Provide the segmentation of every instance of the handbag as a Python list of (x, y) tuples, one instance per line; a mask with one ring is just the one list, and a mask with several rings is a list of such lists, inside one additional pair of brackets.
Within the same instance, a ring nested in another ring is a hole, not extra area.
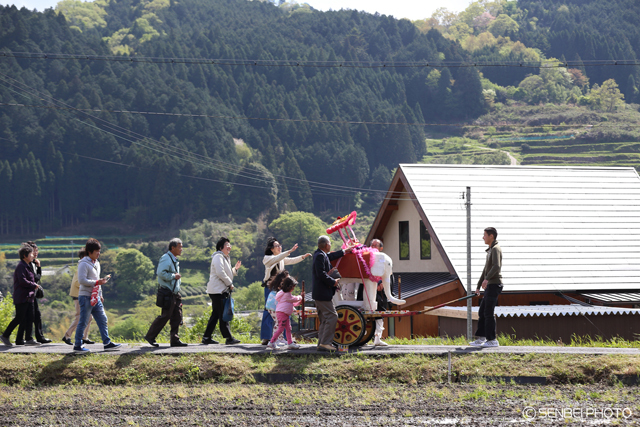
[[(169, 290), (167, 287), (158, 286), (157, 291), (156, 302), (156, 306), (163, 309), (169, 309), (171, 305), (172, 298), (177, 284), (177, 280), (172, 279), (173, 283), (173, 290)], [(174, 266), (174, 269), (177, 274), (179, 272), (177, 264), (170, 258), (171, 261)]]
[(277, 293), (273, 291), (269, 293), (269, 295), (266, 302), (265, 307), (267, 310), (272, 311), (276, 311), (277, 303), (276, 297)]
[(43, 288), (40, 286), (39, 286), (35, 294), (35, 298), (40, 299), (42, 299), (44, 296)]
[(222, 316), (222, 320), (225, 322), (230, 322), (233, 320), (234, 314), (234, 301), (230, 294), (229, 295), (225, 300)]
[(157, 291), (156, 304), (159, 308), (166, 309), (170, 307), (173, 294), (172, 291), (165, 287), (158, 287)]

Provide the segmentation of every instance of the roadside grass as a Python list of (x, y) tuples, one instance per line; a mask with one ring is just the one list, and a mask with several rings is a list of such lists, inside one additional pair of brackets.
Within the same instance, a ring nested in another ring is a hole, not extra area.
[[(597, 347), (620, 348), (640, 348), (640, 340), (629, 341), (618, 337), (606, 340), (599, 336), (581, 336), (573, 335), (570, 342), (566, 343), (559, 343), (553, 340), (543, 338), (533, 339), (518, 339), (511, 335), (502, 333), (496, 336), (501, 346), (543, 346), (560, 347), (564, 346), (571, 347)], [(403, 338), (385, 338), (386, 342), (392, 345), (445, 345), (464, 346), (468, 345), (468, 340), (462, 335), (457, 337), (425, 337)]]
[[(447, 358), (433, 355), (414, 355), (375, 356), (355, 353), (342, 355), (266, 354), (243, 355), (212, 353), (196, 353), (179, 355), (125, 354), (119, 356), (95, 354), (83, 356), (47, 354), (0, 354), (0, 385), (30, 387), (57, 385), (206, 384), (256, 384), (256, 375), (283, 374), (303, 374), (305, 378), (291, 381), (331, 384), (376, 383), (382, 387), (400, 384), (447, 383)], [(468, 354), (464, 355), (452, 355), (452, 375), (455, 382), (464, 376), (466, 382), (482, 383), (490, 377), (515, 376), (534, 376), (546, 378), (549, 384), (588, 384), (601, 383), (616, 386), (619, 382), (617, 375), (640, 376), (640, 356), (620, 355), (516, 354)]]

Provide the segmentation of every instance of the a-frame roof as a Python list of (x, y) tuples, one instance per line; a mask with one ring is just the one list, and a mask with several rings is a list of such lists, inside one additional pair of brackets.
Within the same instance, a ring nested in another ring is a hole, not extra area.
[(483, 229), (491, 225), (499, 231), (498, 239), (503, 251), (503, 278), (506, 291), (524, 292), (625, 291), (640, 289), (640, 178), (634, 168), (435, 165), (409, 164), (400, 166), (367, 240), (381, 234), (394, 207), (393, 196), (405, 189), (426, 221), (433, 240), (443, 249), (445, 261), (466, 285), (467, 278), (467, 234), (465, 201), (462, 197), (468, 185), (471, 189), (472, 284), (474, 288), (484, 267), (486, 246), (482, 240)]

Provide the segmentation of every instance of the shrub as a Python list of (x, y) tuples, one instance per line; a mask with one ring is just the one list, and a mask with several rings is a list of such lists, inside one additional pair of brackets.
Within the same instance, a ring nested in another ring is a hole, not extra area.
[(14, 312), (14, 307), (12, 297), (10, 294), (6, 295), (2, 301), (0, 301), (0, 331), (4, 331), (13, 318)]
[(120, 322), (109, 330), (110, 336), (130, 340), (142, 339), (149, 327), (149, 324), (138, 318), (130, 317)]

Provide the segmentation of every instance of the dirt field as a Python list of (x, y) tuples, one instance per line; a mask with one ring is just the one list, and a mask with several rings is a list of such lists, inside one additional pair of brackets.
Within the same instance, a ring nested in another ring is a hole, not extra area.
[(576, 425), (636, 425), (640, 423), (640, 399), (637, 387), (594, 385), (528, 386), (482, 384), (422, 385), (375, 384), (340, 385), (307, 383), (295, 385), (235, 384), (202, 385), (88, 386), (61, 386), (37, 388), (0, 387), (0, 425), (41, 426), (47, 425), (90, 426), (108, 425), (157, 426), (164, 425), (187, 426), (390, 426), (460, 425), (477, 426), (518, 424), (551, 425), (572, 422)]

